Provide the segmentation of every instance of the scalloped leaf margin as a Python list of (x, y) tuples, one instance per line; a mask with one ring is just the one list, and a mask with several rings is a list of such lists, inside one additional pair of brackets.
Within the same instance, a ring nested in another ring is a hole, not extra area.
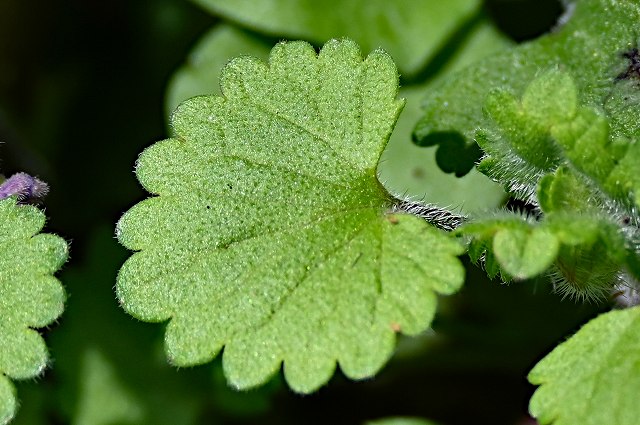
[(352, 380), (370, 377), (379, 370), (393, 353), (396, 332), (414, 335), (428, 328), (436, 307), (436, 293), (449, 294), (460, 288), (465, 272), (458, 258), (464, 248), (455, 240), (415, 216), (390, 212), (392, 200), (376, 178), (376, 166), (404, 102), (397, 99), (398, 73), (390, 57), (378, 49), (363, 60), (357, 45), (349, 40), (331, 40), (318, 53), (306, 42), (285, 42), (274, 46), (267, 64), (249, 57), (236, 58), (223, 70), (221, 84), (224, 97), (202, 96), (183, 103), (173, 116), (174, 137), (151, 146), (139, 158), (136, 173), (143, 186), (156, 196), (134, 206), (117, 224), (118, 241), (135, 252), (124, 264), (118, 276), (117, 293), (124, 308), (132, 315), (148, 322), (168, 321), (165, 344), (168, 357), (175, 365), (192, 365), (208, 362), (224, 348), (223, 364), (227, 378), (236, 388), (249, 388), (264, 383), (284, 364), (285, 379), (296, 392), (311, 393), (331, 378), (337, 363)]
[(8, 423), (13, 417), (17, 409), (15, 390), (10, 379), (29, 379), (41, 374), (47, 365), (49, 357), (48, 351), (43, 339), (36, 329), (49, 325), (62, 313), (66, 297), (63, 287), (53, 275), (64, 263), (68, 256), (68, 247), (66, 242), (56, 235), (39, 233), (45, 224), (45, 214), (32, 205), (17, 205), (15, 197), (0, 200), (0, 288), (1, 310), (0, 335), (2, 342), (0, 351), (0, 423)]

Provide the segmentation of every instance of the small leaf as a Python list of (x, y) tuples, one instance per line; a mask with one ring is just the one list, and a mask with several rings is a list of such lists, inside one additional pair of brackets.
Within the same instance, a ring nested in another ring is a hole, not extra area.
[(630, 309), (608, 312), (589, 322), (567, 341), (561, 344), (535, 366), (528, 376), (529, 382), (540, 386), (533, 395), (529, 408), (532, 415), (537, 418), (540, 424), (567, 425), (636, 425), (640, 412), (638, 397), (640, 390), (640, 339), (636, 337), (640, 332), (640, 306)]
[[(586, 213), (589, 212), (596, 214), (603, 204), (602, 195), (595, 189), (593, 184), (589, 184), (587, 180), (572, 168), (566, 167), (560, 167), (552, 174), (547, 174), (539, 181), (537, 193), (537, 197), (541, 210), (546, 214), (556, 211), (569, 211)], [(586, 200), (595, 201), (591, 204)]]
[(484, 267), (491, 279), (500, 273), (505, 281), (512, 279), (529, 279), (551, 270), (556, 291), (563, 295), (581, 299), (598, 300), (607, 295), (618, 282), (619, 273), (635, 256), (635, 252), (622, 235), (617, 225), (607, 218), (596, 215), (587, 215), (580, 212), (563, 211), (550, 213), (542, 217), (540, 221), (531, 221), (513, 214), (489, 218), (477, 219), (458, 228), (454, 233), (471, 237), (469, 252), (473, 259), (480, 258), (484, 250)]
[(556, 237), (545, 228), (533, 228), (530, 232), (520, 229), (506, 229), (498, 231), (495, 235), (493, 242), (493, 252), (504, 270), (516, 279), (525, 279), (540, 274), (549, 268), (557, 255), (559, 247), (559, 243)]
[(484, 268), (489, 278), (493, 279), (500, 274), (501, 278), (505, 283), (511, 279), (506, 274), (501, 271), (499, 264), (492, 250), (487, 250), (485, 254)]
[(549, 214), (546, 224), (562, 243), (555, 264), (555, 268), (560, 274), (553, 277), (556, 291), (561, 295), (584, 300), (596, 301), (607, 298), (619, 282), (619, 278), (621, 271), (636, 255), (634, 248), (626, 241), (617, 225), (606, 218), (600, 218), (593, 216), (560, 213), (562, 214)]
[(53, 322), (61, 313), (64, 307), (65, 293), (58, 280), (52, 276), (67, 259), (67, 244), (62, 238), (49, 234), (38, 234), (44, 225), (45, 219), (44, 214), (33, 206), (17, 205), (15, 197), (0, 200), (0, 243), (3, 247), (0, 251), (0, 297), (3, 301), (2, 305), (0, 327), (0, 336), (3, 343), (0, 349), (0, 372), (5, 375), (0, 378), (0, 423), (5, 423), (15, 414), (16, 404), (13, 387), (9, 379), (25, 379), (37, 376), (44, 370), (48, 361), (48, 353), (43, 339), (34, 328), (41, 328)]
[(552, 69), (552, 70), (535, 79), (527, 87), (522, 98), (522, 106), (528, 115), (538, 122), (550, 125), (571, 120), (576, 114), (578, 105), (577, 90), (572, 79), (567, 73)]
[(480, 261), (487, 248), (486, 243), (483, 239), (475, 238), (470, 241), (468, 248), (468, 254), (472, 262), (476, 264)]
[[(558, 153), (555, 145), (548, 134), (553, 121), (552, 116), (548, 114), (551, 107), (546, 103), (553, 103), (554, 94), (550, 93), (545, 96), (545, 102), (538, 104), (531, 104), (531, 91), (545, 85), (550, 81), (556, 80), (556, 71), (546, 73), (532, 81), (525, 92), (520, 103), (511, 93), (500, 90), (495, 90), (488, 96), (485, 107), (487, 114), (495, 123), (499, 132), (504, 138), (504, 144), (520, 159), (541, 172), (545, 172), (555, 168), (558, 162)], [(483, 143), (482, 147), (490, 151), (494, 149)]]
[[(616, 76), (629, 66), (629, 60), (621, 55), (637, 42), (637, 24), (640, 19), (640, 5), (635, 0), (582, 0), (570, 4), (574, 9), (567, 23), (546, 35), (479, 62), (460, 72), (452, 75), (436, 90), (430, 92), (423, 105), (424, 115), (416, 127), (414, 135), (417, 143), (434, 133), (453, 132), (460, 134), (470, 143), (474, 138), (476, 129), (488, 127), (487, 117), (483, 113), (482, 108), (490, 91), (497, 88), (513, 93), (521, 93), (525, 86), (544, 70), (551, 68), (557, 68), (570, 75), (575, 81), (581, 105), (605, 109), (611, 119), (611, 131), (614, 139), (621, 137), (633, 138), (640, 135), (640, 122), (637, 118), (637, 84), (631, 81), (617, 81)], [(552, 108), (557, 111), (560, 103)]]
[(625, 156), (619, 160), (617, 165), (606, 178), (605, 186), (610, 194), (619, 199), (626, 199), (630, 194), (637, 207), (640, 207), (640, 161), (637, 160), (640, 158), (640, 143), (636, 140), (634, 143), (630, 144)]
[(536, 188), (545, 174), (552, 172), (565, 161), (561, 147), (551, 136), (554, 125), (566, 125), (574, 120), (577, 108), (575, 86), (569, 76), (553, 69), (534, 79), (527, 88), (520, 101), (512, 94), (503, 90), (495, 90), (490, 93), (484, 109), (495, 125), (489, 130), (478, 130), (475, 138), (486, 154), (478, 165), (478, 169), (502, 184), (511, 195), (534, 205), (538, 203), (536, 196)]
[(482, 265), (490, 278), (494, 279), (499, 273), (505, 282), (511, 280), (511, 276), (501, 266), (501, 262), (496, 258), (494, 238), (499, 232), (509, 232), (513, 234), (520, 233), (528, 234), (531, 230), (531, 225), (527, 222), (525, 218), (512, 214), (486, 218), (479, 218), (468, 222), (455, 230), (454, 234), (470, 237), (468, 250), (471, 260), (475, 263), (482, 261)]
[[(574, 211), (601, 211), (606, 213), (615, 205), (616, 209), (631, 214), (635, 214), (630, 208), (633, 202), (637, 202), (635, 195), (640, 181), (635, 175), (634, 144), (622, 139), (610, 139), (609, 120), (592, 109), (575, 105), (575, 86), (568, 75), (556, 70), (551, 70), (537, 78), (528, 86), (520, 103), (511, 93), (500, 90), (493, 91), (488, 97), (485, 109), (495, 125), (488, 129), (479, 129), (476, 134), (476, 140), (486, 153), (477, 168), (498, 182), (502, 183), (510, 195), (533, 205), (542, 205), (544, 213), (559, 209), (570, 209)], [(532, 93), (542, 94), (538, 100), (534, 102)], [(562, 100), (563, 96), (573, 100)]]
[(223, 97), (198, 97), (184, 103), (172, 117), (176, 137), (149, 147), (139, 158), (136, 175), (147, 190), (158, 195), (134, 206), (118, 223), (117, 236), (127, 248), (138, 251), (123, 266), (118, 277), (117, 292), (123, 306), (133, 315), (145, 321), (169, 321), (165, 347), (170, 360), (179, 366), (208, 362), (224, 347), (223, 365), (229, 382), (241, 389), (262, 384), (284, 364), (285, 377), (293, 390), (311, 393), (330, 378), (338, 362), (345, 375), (358, 380), (375, 374), (392, 353), (397, 329), (412, 335), (427, 328), (435, 311), (436, 293), (453, 293), (462, 284), (464, 271), (457, 257), (463, 252), (461, 245), (415, 216), (389, 213), (392, 201), (376, 178), (376, 165), (403, 103), (397, 99), (398, 74), (389, 56), (378, 50), (363, 60), (354, 42), (332, 40), (317, 55), (310, 45), (302, 42), (280, 43), (272, 51), (268, 65), (247, 57), (235, 59), (222, 72)]
[(611, 143), (609, 137), (609, 124), (606, 118), (587, 108), (582, 108), (575, 118), (558, 124), (551, 128), (551, 134), (556, 142), (563, 148), (563, 153), (577, 168), (600, 182), (604, 181), (613, 168), (617, 159), (614, 155), (620, 153), (617, 149), (609, 149)]

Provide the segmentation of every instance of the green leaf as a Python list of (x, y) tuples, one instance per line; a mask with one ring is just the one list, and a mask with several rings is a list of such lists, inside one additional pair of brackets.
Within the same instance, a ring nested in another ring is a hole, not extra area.
[(554, 69), (533, 80), (526, 88), (522, 100), (522, 107), (526, 114), (530, 116), (533, 121), (548, 125), (552, 125), (556, 123), (560, 123), (571, 120), (576, 114), (578, 105), (577, 90), (571, 77), (566, 73)]
[(623, 158), (621, 158), (611, 172), (606, 178), (604, 185), (608, 191), (616, 198), (621, 199), (627, 198), (630, 194), (636, 206), (640, 206), (640, 161), (637, 160), (640, 158), (640, 143), (637, 138), (635, 142), (630, 144)]
[(606, 118), (592, 110), (583, 108), (577, 116), (568, 117), (564, 122), (560, 121), (557, 125), (551, 128), (551, 135), (563, 149), (564, 155), (580, 170), (601, 181), (611, 172), (617, 159), (614, 155), (619, 155), (624, 152), (609, 149), (609, 124)]
[(382, 46), (392, 56), (403, 74), (415, 74), (445, 43), (461, 26), (478, 12), (480, 5), (479, 0), (450, 0), (446, 2), (435, 0), (420, 0), (391, 2), (384, 0), (326, 0), (322, 2), (311, 0), (238, 0), (231, 2), (220, 0), (192, 0), (196, 3), (215, 14), (257, 31), (280, 37), (305, 39), (320, 45), (334, 37), (348, 37), (354, 39), (366, 52)]
[[(539, 173), (544, 173), (555, 168), (559, 161), (557, 148), (549, 136), (550, 128), (555, 121), (557, 110), (572, 109), (577, 108), (575, 104), (566, 103), (562, 104), (563, 94), (545, 90), (545, 88), (557, 88), (561, 84), (573, 86), (569, 77), (559, 72), (550, 71), (532, 81), (525, 91), (520, 102), (510, 93), (502, 90), (497, 90), (490, 93), (487, 99), (485, 107), (487, 114), (496, 125), (500, 134), (503, 138), (502, 143), (488, 143), (484, 137), (477, 140), (489, 156), (496, 154), (498, 149), (502, 150), (501, 155), (512, 155), (527, 166), (534, 169)], [(565, 120), (572, 118), (573, 114), (566, 116), (557, 115)]]
[(485, 252), (484, 261), (484, 267), (487, 274), (490, 279), (493, 279), (500, 274), (500, 278), (505, 282), (509, 282), (510, 278), (506, 273), (501, 270), (498, 262), (492, 249), (490, 249)]
[(471, 237), (469, 253), (475, 263), (484, 256), (484, 265), (488, 275), (492, 278), (501, 273), (503, 277), (521, 280), (532, 278), (550, 271), (556, 292), (562, 295), (580, 299), (599, 300), (607, 296), (619, 281), (619, 273), (635, 255), (634, 248), (623, 237), (618, 226), (608, 218), (575, 211), (563, 211), (546, 214), (540, 221), (532, 221), (514, 214), (474, 220), (456, 230), (457, 234)]
[[(554, 129), (570, 127), (575, 120), (578, 107), (576, 89), (570, 77), (565, 73), (552, 69), (533, 80), (527, 87), (520, 102), (512, 93), (497, 89), (489, 94), (485, 107), (486, 114), (493, 120), (493, 128), (479, 130), (476, 136), (477, 142), (485, 152), (485, 156), (479, 164), (478, 169), (504, 185), (511, 195), (537, 205), (536, 190), (545, 175), (555, 170), (566, 161), (565, 154), (571, 155), (571, 151), (563, 151), (563, 147), (581, 137), (582, 132), (564, 132), (563, 143), (553, 138)], [(551, 182), (546, 180), (545, 185), (549, 186)]]
[[(562, 147), (563, 153), (575, 169), (589, 177), (601, 189), (616, 201), (624, 205), (630, 205), (639, 202), (638, 193), (640, 186), (640, 177), (636, 174), (639, 170), (637, 158), (637, 143), (631, 143), (624, 139), (612, 139), (610, 132), (609, 120), (589, 108), (580, 108), (576, 116), (571, 120), (559, 123), (551, 128), (551, 134), (556, 142)], [(591, 197), (598, 197), (598, 193), (593, 193)]]
[[(553, 173), (547, 174), (542, 177), (538, 184), (537, 197), (541, 210), (545, 213), (564, 211), (568, 211), (597, 214), (603, 202), (602, 196), (587, 179), (572, 168), (565, 166), (561, 166)], [(597, 201), (589, 204), (588, 200)]]
[(34, 377), (42, 373), (48, 362), (48, 352), (43, 339), (35, 329), (45, 327), (54, 321), (64, 311), (65, 293), (58, 280), (52, 276), (67, 259), (67, 244), (62, 238), (49, 234), (38, 234), (44, 225), (46, 216), (34, 206), (17, 205), (14, 197), (0, 200), (0, 243), (2, 247), (0, 255), (0, 297), (3, 301), (0, 328), (1, 344), (0, 353), (0, 423), (6, 423), (13, 417), (17, 406), (13, 386), (9, 379), (25, 379)]
[(545, 212), (560, 209), (569, 209), (575, 211), (602, 211), (616, 204), (619, 211), (630, 210), (640, 181), (633, 173), (637, 167), (634, 161), (635, 145), (623, 139), (610, 139), (608, 119), (590, 108), (577, 105), (576, 88), (568, 74), (555, 70), (551, 70), (536, 78), (526, 89), (521, 102), (508, 92), (497, 90), (491, 93), (487, 99), (486, 112), (495, 124), (494, 128), (478, 130), (476, 139), (485, 152), (485, 156), (478, 166), (479, 170), (503, 184), (512, 195), (535, 205), (540, 204)]
[(535, 227), (528, 232), (521, 229), (506, 229), (498, 231), (494, 236), (493, 251), (498, 261), (504, 270), (516, 279), (524, 279), (538, 275), (548, 269), (557, 255), (559, 246), (557, 238), (545, 228)]
[(488, 120), (481, 110), (490, 91), (497, 88), (513, 93), (521, 93), (527, 84), (542, 71), (557, 67), (573, 77), (578, 89), (580, 104), (603, 108), (611, 119), (612, 138), (639, 136), (640, 122), (637, 118), (637, 88), (632, 81), (619, 81), (616, 77), (629, 66), (629, 60), (621, 56), (637, 43), (637, 23), (640, 19), (640, 6), (636, 0), (581, 0), (571, 4), (575, 9), (565, 25), (534, 41), (522, 44), (501, 54), (479, 62), (460, 72), (453, 75), (435, 91), (431, 92), (424, 102), (424, 115), (416, 127), (414, 135), (418, 143), (434, 133), (451, 133), (461, 135), (470, 143), (474, 138), (476, 129), (488, 127)]
[[(637, 227), (638, 216), (634, 207), (639, 180), (633, 173), (636, 168), (635, 145), (624, 140), (610, 138), (608, 120), (591, 109), (577, 106), (575, 86), (567, 74), (553, 70), (539, 77), (528, 86), (520, 103), (509, 93), (498, 91), (489, 96), (486, 110), (496, 123), (498, 131), (478, 131), (478, 141), (487, 154), (477, 168), (504, 185), (511, 194), (537, 206), (553, 220), (544, 220), (543, 226), (550, 225), (562, 240), (563, 247), (547, 241), (553, 249), (530, 251), (531, 259), (525, 255), (530, 237), (525, 230), (495, 236), (492, 252), (503, 270), (517, 278), (531, 277), (541, 272), (555, 259), (552, 277), (556, 291), (566, 296), (592, 300), (603, 298), (619, 283), (622, 270), (638, 276)], [(485, 267), (490, 274), (496, 272)], [(521, 267), (533, 267), (525, 271)]]
[(223, 363), (227, 379), (238, 389), (262, 384), (284, 364), (285, 377), (294, 391), (311, 392), (331, 378), (337, 361), (345, 375), (358, 380), (375, 374), (392, 353), (397, 329), (412, 336), (427, 328), (435, 311), (436, 293), (453, 293), (462, 284), (464, 271), (457, 257), (464, 249), (455, 241), (415, 216), (389, 213), (392, 201), (376, 178), (376, 166), (403, 103), (396, 99), (399, 78), (390, 57), (378, 50), (363, 60), (354, 42), (332, 40), (318, 54), (305, 42), (280, 43), (272, 50), (268, 65), (247, 56), (233, 60), (223, 71), (221, 82), (224, 97), (198, 97), (184, 103), (173, 116), (174, 138), (156, 144), (142, 153), (135, 172), (146, 189), (157, 196), (135, 205), (117, 224), (119, 242), (136, 252), (121, 268), (116, 288), (124, 309), (144, 321), (167, 321), (166, 352), (175, 365), (192, 365), (210, 361), (225, 346)]
[(558, 245), (557, 239), (547, 229), (535, 226), (524, 218), (514, 215), (506, 215), (499, 217), (477, 219), (457, 229), (456, 234), (471, 236), (469, 252), (472, 260), (477, 263), (483, 257), (485, 270), (492, 279), (499, 273), (505, 277), (514, 278), (519, 280), (534, 277), (547, 270), (551, 265), (557, 255)]
[(584, 425), (637, 425), (640, 412), (638, 401), (638, 394), (640, 390), (640, 339), (636, 337), (640, 332), (640, 306), (630, 309), (608, 312), (589, 322), (567, 341), (561, 344), (535, 366), (528, 376), (529, 382), (540, 386), (533, 395), (529, 408), (532, 415), (537, 418), (540, 424), (567, 425), (579, 424)]

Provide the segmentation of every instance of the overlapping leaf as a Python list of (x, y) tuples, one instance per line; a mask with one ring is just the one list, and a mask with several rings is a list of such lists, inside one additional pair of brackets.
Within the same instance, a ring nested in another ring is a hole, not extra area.
[(584, 199), (591, 198), (592, 206), (604, 203), (603, 196), (625, 205), (633, 204), (636, 192), (640, 191), (640, 178), (636, 175), (635, 144), (621, 138), (612, 138), (608, 119), (592, 108), (579, 105), (577, 88), (567, 73), (553, 69), (532, 80), (519, 102), (511, 92), (500, 89), (492, 91), (487, 99), (485, 110), (491, 122), (486, 125), (491, 129), (478, 131), (476, 139), (486, 153), (477, 168), (504, 185), (511, 195), (536, 204), (541, 190), (545, 193), (551, 182), (540, 183), (544, 176), (556, 172), (555, 182), (564, 181), (564, 188), (574, 193), (562, 193), (565, 201), (582, 203), (579, 208), (576, 204), (572, 209), (577, 210), (588, 208)]
[(463, 227), (458, 232), (473, 237), (472, 246), (469, 251), (472, 260), (477, 263), (482, 257), (487, 263), (486, 268), (489, 276), (493, 278), (500, 272), (503, 279), (507, 281), (511, 275), (517, 279), (525, 279), (538, 275), (550, 267), (557, 254), (559, 242), (549, 231), (516, 216), (474, 222)]
[(640, 128), (637, 112), (638, 100), (636, 79), (632, 76), (622, 80), (617, 77), (630, 67), (630, 61), (622, 55), (628, 52), (638, 43), (637, 23), (640, 19), (640, 4), (632, 0), (579, 0), (569, 6), (565, 24), (537, 40), (520, 45), (504, 53), (480, 62), (452, 76), (437, 90), (430, 93), (423, 104), (424, 116), (415, 128), (415, 136), (418, 143), (424, 145), (447, 142), (452, 136), (465, 138), (469, 144), (473, 139), (477, 128), (487, 126), (487, 118), (481, 109), (490, 90), (498, 87), (513, 92), (522, 92), (527, 83), (542, 71), (559, 66), (575, 80), (578, 90), (580, 103), (589, 106), (596, 106), (605, 110), (609, 116), (613, 138), (638, 136)]
[(479, 131), (478, 141), (486, 153), (478, 168), (505, 186), (510, 195), (523, 199), (536, 210), (537, 217), (528, 220), (516, 217), (481, 219), (460, 229), (460, 233), (473, 236), (470, 251), (473, 261), (484, 258), (487, 271), (492, 278), (499, 272), (518, 279), (530, 278), (545, 272), (553, 265), (557, 273), (558, 290), (582, 298), (597, 298), (607, 294), (618, 282), (618, 275), (625, 267), (637, 275), (636, 218), (633, 210), (634, 190), (622, 191), (638, 179), (620, 164), (634, 151), (626, 140), (610, 140), (608, 120), (591, 109), (578, 105), (578, 92), (569, 75), (554, 69), (538, 77), (525, 89), (521, 102), (505, 90), (496, 90), (488, 96), (486, 110), (494, 125), (493, 129)]
[(268, 64), (246, 57), (233, 60), (223, 71), (221, 84), (224, 97), (200, 97), (184, 103), (173, 116), (174, 137), (148, 148), (140, 157), (136, 174), (146, 189), (157, 196), (135, 205), (118, 223), (118, 240), (136, 252), (122, 267), (117, 285), (120, 302), (132, 315), (147, 321), (169, 321), (166, 333), (166, 350), (171, 361), (180, 366), (208, 362), (224, 347), (223, 365), (228, 379), (236, 388), (247, 388), (263, 383), (284, 364), (285, 377), (294, 390), (308, 393), (329, 380), (338, 362), (345, 375), (356, 379), (373, 375), (391, 355), (397, 330), (413, 335), (428, 327), (435, 308), (435, 292), (452, 293), (462, 284), (463, 270), (456, 256), (461, 253), (461, 246), (417, 217), (389, 213), (391, 200), (376, 178), (376, 166), (403, 103), (396, 99), (399, 76), (388, 55), (378, 50), (363, 60), (354, 42), (333, 40), (318, 54), (304, 42), (281, 43), (273, 49)]
[(485, 110), (491, 121), (486, 127), (496, 128), (495, 133), (488, 130), (480, 130), (476, 137), (485, 154), (477, 169), (503, 184), (511, 195), (535, 203), (535, 193), (538, 181), (546, 173), (554, 171), (562, 162), (562, 156), (559, 148), (550, 135), (551, 127), (557, 123), (564, 123), (573, 120), (577, 108), (576, 91), (569, 76), (563, 73), (550, 71), (532, 81), (525, 91), (520, 102), (512, 93), (498, 89), (490, 93), (486, 101)]
[(526, 89), (520, 102), (509, 92), (499, 89), (492, 92), (488, 97), (485, 109), (494, 126), (495, 130), (482, 130), (477, 133), (477, 141), (486, 153), (478, 167), (483, 172), (504, 185), (511, 195), (534, 204), (540, 202), (544, 212), (566, 208), (576, 211), (594, 210), (602, 207), (604, 203), (619, 203), (621, 208), (629, 207), (637, 201), (637, 194), (640, 190), (640, 179), (636, 172), (638, 168), (637, 144), (625, 139), (612, 137), (608, 119), (591, 108), (579, 105), (576, 86), (568, 74), (552, 69), (535, 79)]
[(532, 278), (552, 269), (564, 285), (555, 288), (563, 294), (582, 299), (597, 299), (606, 296), (617, 282), (617, 276), (620, 270), (627, 266), (628, 257), (636, 254), (629, 247), (615, 223), (603, 217), (567, 212), (546, 215), (541, 221), (529, 220), (515, 215), (479, 220), (461, 227), (458, 233), (473, 237), (469, 250), (472, 261), (477, 262), (482, 259), (488, 274), (493, 279), (499, 272), (503, 280)]
[(2, 248), (0, 255), (0, 307), (1, 311), (0, 334), (2, 342), (0, 349), (0, 423), (6, 423), (14, 416), (17, 406), (13, 386), (10, 379), (23, 379), (35, 377), (43, 371), (48, 361), (48, 351), (42, 338), (36, 329), (47, 326), (60, 315), (64, 307), (65, 293), (59, 282), (53, 275), (61, 266), (67, 258), (67, 244), (62, 238), (49, 234), (38, 234), (44, 225), (45, 215), (34, 206), (17, 205), (14, 197), (0, 200), (0, 241)]
[(528, 377), (530, 382), (540, 386), (534, 394), (530, 403), (530, 411), (540, 424), (567, 425), (579, 424), (584, 425), (637, 425), (640, 412), (638, 397), (640, 390), (640, 339), (640, 306), (629, 309), (609, 312), (598, 317), (587, 324), (568, 340), (557, 347), (532, 369)]
[(281, 37), (305, 39), (315, 43), (321, 44), (334, 37), (348, 37), (356, 41), (366, 51), (381, 47), (392, 55), (403, 75), (416, 73), (445, 44), (447, 40), (479, 11), (480, 0), (450, 0), (446, 2), (435, 0), (418, 0), (389, 2), (385, 0), (334, 0), (319, 2), (312, 0), (238, 0), (231, 2), (220, 0), (192, 0), (207, 10), (258, 31)]

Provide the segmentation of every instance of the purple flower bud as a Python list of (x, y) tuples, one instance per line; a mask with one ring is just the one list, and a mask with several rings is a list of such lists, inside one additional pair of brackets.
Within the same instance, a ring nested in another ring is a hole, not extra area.
[(25, 173), (20, 172), (13, 175), (2, 183), (0, 186), (0, 200), (12, 196), (17, 196), (18, 202), (23, 204), (32, 203), (36, 203), (42, 199), (48, 192), (48, 185), (42, 181)]

